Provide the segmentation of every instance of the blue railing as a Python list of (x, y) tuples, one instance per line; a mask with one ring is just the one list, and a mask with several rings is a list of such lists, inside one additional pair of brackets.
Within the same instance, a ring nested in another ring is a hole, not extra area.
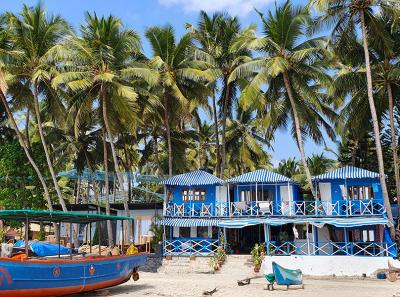
[(175, 239), (167, 240), (163, 240), (163, 255), (166, 256), (210, 256), (214, 255), (219, 247), (219, 239), (206, 239), (192, 238), (188, 239), (180, 238)]
[(397, 257), (398, 253), (397, 246), (395, 243), (390, 244), (383, 242), (308, 242), (277, 241), (276, 241), (266, 242), (266, 250), (269, 255), (280, 255), (284, 256), (293, 255), (325, 256), (337, 256), (342, 255), (380, 257)]
[(283, 201), (278, 203), (265, 201), (233, 202), (212, 203), (190, 202), (178, 204), (172, 202), (167, 204), (165, 210), (164, 216), (187, 217), (230, 217), (253, 216), (311, 216), (324, 217), (369, 216), (383, 215), (386, 211), (382, 200), (342, 200), (337, 202), (321, 201)]

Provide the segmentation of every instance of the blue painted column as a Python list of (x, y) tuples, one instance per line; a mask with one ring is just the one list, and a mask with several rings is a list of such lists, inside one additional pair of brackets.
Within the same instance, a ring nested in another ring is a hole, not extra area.
[(269, 249), (270, 243), (270, 225), (266, 224), (264, 225), (265, 227), (265, 234), (266, 250), (268, 256), (270, 253), (270, 247)]
[(348, 228), (344, 227), (344, 238), (345, 242), (346, 254), (349, 255), (348, 246), (347, 247), (348, 241), (348, 236), (347, 229)]

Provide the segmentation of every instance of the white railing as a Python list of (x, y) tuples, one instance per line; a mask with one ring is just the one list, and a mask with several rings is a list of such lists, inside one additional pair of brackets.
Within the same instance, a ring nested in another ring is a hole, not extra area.
[(385, 213), (385, 209), (383, 201), (377, 200), (342, 200), (337, 202), (321, 201), (284, 201), (277, 203), (264, 201), (210, 203), (189, 202), (180, 204), (174, 203), (168, 203), (165, 207), (165, 215), (179, 217), (230, 217), (253, 216), (321, 216), (325, 217), (367, 216), (381, 215)]
[(266, 250), (269, 255), (294, 255), (325, 256), (341, 255), (364, 256), (378, 257), (383, 256), (397, 257), (397, 245), (394, 243), (390, 244), (382, 242), (308, 242), (303, 242), (299, 243), (283, 241), (271, 241), (266, 243)]
[(216, 253), (219, 246), (219, 239), (186, 239), (178, 238), (180, 239), (164, 240), (163, 243), (163, 252), (164, 256), (211, 256)]

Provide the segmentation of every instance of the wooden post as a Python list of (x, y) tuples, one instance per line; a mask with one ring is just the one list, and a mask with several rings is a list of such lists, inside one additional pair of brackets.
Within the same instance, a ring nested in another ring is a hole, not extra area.
[(89, 250), (91, 254), (92, 252), (92, 222), (90, 222), (89, 229), (89, 241), (90, 239), (89, 243), (90, 241)]
[(97, 222), (97, 227), (98, 239), (99, 255), (100, 257), (101, 255), (101, 226), (100, 222)]
[(73, 247), (73, 242), (72, 235), (73, 229), (72, 231), (73, 227), (73, 225), (74, 224), (70, 223), (70, 241), (69, 239), (70, 243), (70, 259), (72, 259), (73, 255), (73, 250), (71, 249), (73, 249), (72, 245)]
[(29, 250), (28, 251), (29, 242), (28, 244), (29, 238), (29, 221), (28, 217), (26, 217), (25, 226), (25, 253), (28, 258), (28, 252)]
[(124, 252), (124, 247), (125, 243), (124, 236), (125, 238), (124, 225), (124, 220), (121, 220), (121, 228), (122, 234), (121, 247), (122, 245), (121, 249), (121, 253), (123, 256)]
[(61, 237), (60, 239), (61, 233), (61, 223), (59, 223), (58, 226), (58, 258), (60, 258), (61, 249), (60, 245)]

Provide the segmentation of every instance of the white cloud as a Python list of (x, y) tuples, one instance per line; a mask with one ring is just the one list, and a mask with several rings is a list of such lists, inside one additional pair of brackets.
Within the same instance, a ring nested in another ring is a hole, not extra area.
[(160, 4), (168, 7), (175, 6), (181, 6), (185, 12), (196, 12), (200, 10), (203, 10), (207, 12), (226, 11), (232, 15), (245, 16), (255, 8), (259, 8), (263, 7), (267, 4), (272, 2), (274, 0), (159, 0)]

